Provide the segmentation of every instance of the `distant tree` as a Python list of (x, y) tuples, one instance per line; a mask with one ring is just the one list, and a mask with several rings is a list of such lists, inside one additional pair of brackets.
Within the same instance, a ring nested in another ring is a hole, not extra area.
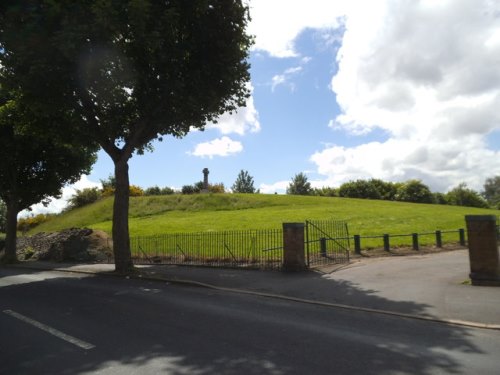
[(380, 195), (380, 199), (384, 200), (388, 200), (390, 201), (395, 200), (398, 187), (398, 185), (394, 183), (390, 182), (386, 182), (382, 180), (378, 179), (371, 179), (367, 182), (375, 188), (373, 189), (377, 190)]
[(249, 19), (248, 4), (242, 0), (185, 0), (151, 1), (93, 0), (83, 1), (20, 0), (0, 2), (0, 63), (9, 73), (8, 84), (12, 87), (19, 87), (37, 110), (46, 113), (63, 111), (76, 119), (66, 131), (85, 131), (90, 143), (97, 142), (113, 161), (116, 181), (112, 229), (115, 270), (120, 273), (133, 271), (128, 224), (129, 198), (129, 160), (135, 154), (152, 149), (152, 142), (165, 136), (183, 137), (193, 128), (201, 129), (224, 113), (232, 112), (245, 105), (250, 93), (248, 83), (250, 79), (248, 57), (253, 38), (245, 33)]
[(171, 195), (175, 193), (175, 192), (172, 188), (168, 187), (165, 187), (161, 189), (161, 195)]
[(433, 199), (434, 203), (438, 204), (445, 205), (449, 204), (446, 194), (441, 193), (439, 192), (435, 192), (437, 193), (433, 193)]
[(332, 187), (324, 187), (320, 188), (314, 188), (312, 194), (316, 196), (334, 197), (338, 196), (338, 190)]
[[(95, 160), (95, 148), (83, 146), (78, 143), (81, 139), (73, 134), (62, 132), (51, 132), (51, 121), (64, 124), (68, 119), (61, 117), (51, 117), (42, 115), (21, 104), (18, 96), (5, 92), (0, 92), (0, 197), (6, 204), (6, 227), (5, 250), (3, 261), (7, 263), (16, 262), (17, 215), (21, 211), (38, 202), (48, 203), (51, 197), (60, 197), (62, 188), (65, 184), (77, 182), (82, 174), (89, 173), (91, 167)], [(43, 129), (43, 124), (48, 126), (43, 132), (37, 129)]]
[(81, 190), (77, 189), (73, 195), (72, 195), (68, 201), (68, 208), (69, 210), (81, 207), (95, 202), (101, 198), (101, 190), (96, 187), (91, 188), (85, 188)]
[(356, 198), (371, 199), (381, 199), (382, 197), (375, 184), (369, 182), (365, 180), (355, 180), (357, 181), (352, 181), (342, 184), (339, 188), (338, 193), (340, 197)]
[(109, 190), (107, 189), (114, 191), (116, 188), (116, 180), (115, 176), (111, 175), (109, 175), (108, 178), (103, 180), (103, 179), (100, 180), (102, 187), (103, 190)]
[(183, 187), (182, 185), (181, 193), (187, 195), (193, 194), (197, 192), (196, 191), (193, 185), (184, 185)]
[(232, 189), (233, 193), (255, 193), (256, 190), (254, 186), (254, 181), (252, 176), (245, 170), (241, 170), (239, 174), (238, 175), (236, 180), (232, 186)]
[(396, 198), (399, 201), (418, 203), (434, 203), (433, 195), (428, 187), (419, 180), (409, 180), (404, 183), (399, 187), (397, 191)]
[(148, 196), (155, 195), (162, 195), (162, 189), (161, 189), (157, 186), (152, 186), (154, 187), (149, 187), (145, 189), (144, 194), (144, 195)]
[(458, 186), (449, 191), (446, 195), (449, 204), (454, 205), (460, 206), (475, 207), (484, 208), (488, 207), (488, 202), (477, 192), (467, 187), (467, 183), (460, 183)]
[(311, 195), (313, 191), (310, 182), (308, 182), (308, 178), (305, 174), (301, 172), (301, 173), (295, 175), (292, 179), (286, 191), (287, 194), (294, 195)]
[(483, 187), (484, 191), (482, 192), (482, 196), (484, 197), (491, 207), (495, 208), (500, 209), (500, 176), (497, 176), (486, 179)]

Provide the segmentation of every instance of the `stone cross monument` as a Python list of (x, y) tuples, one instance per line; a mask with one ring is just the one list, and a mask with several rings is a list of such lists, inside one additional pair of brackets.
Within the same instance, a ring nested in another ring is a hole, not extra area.
[(208, 168), (204, 168), (202, 171), (204, 176), (203, 183), (203, 192), (208, 192), (209, 183), (208, 182), (208, 176), (209, 172)]

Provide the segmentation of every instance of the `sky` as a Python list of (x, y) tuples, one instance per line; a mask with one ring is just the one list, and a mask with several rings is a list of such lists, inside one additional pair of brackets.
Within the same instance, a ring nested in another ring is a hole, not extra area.
[[(256, 37), (250, 54), (252, 95), (236, 115), (223, 115), (217, 124), (208, 124), (205, 131), (193, 131), (181, 140), (167, 137), (161, 142), (154, 142), (154, 152), (134, 156), (130, 162), (130, 183), (144, 188), (155, 186), (177, 188), (203, 180), (202, 170), (208, 167), (210, 183), (223, 183), (229, 191), (241, 169), (248, 171), (261, 193), (283, 194), (294, 175), (304, 172), (314, 187), (337, 187), (348, 181), (374, 178), (395, 182), (419, 179), (436, 192), (445, 192), (464, 182), (471, 188), (480, 192), (486, 179), (500, 174), (500, 2), (492, 0), (249, 0), (251, 20), (247, 31)], [(63, 200), (54, 200), (48, 207), (34, 206), (34, 213), (60, 211), (76, 189), (97, 186), (113, 173), (113, 162), (101, 151), (91, 174), (83, 177), (76, 185), (64, 187)]]

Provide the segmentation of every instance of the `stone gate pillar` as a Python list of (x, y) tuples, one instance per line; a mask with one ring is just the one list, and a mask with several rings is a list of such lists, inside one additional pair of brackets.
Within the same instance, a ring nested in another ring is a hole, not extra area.
[(471, 271), (470, 276), (472, 285), (496, 286), (500, 286), (500, 259), (498, 245), (496, 222), (496, 216), (492, 215), (465, 215), (467, 228), (470, 264)]
[(283, 223), (283, 243), (284, 249), (283, 258), (283, 271), (300, 271), (306, 269), (305, 256), (305, 238), (304, 234), (305, 230), (305, 223)]

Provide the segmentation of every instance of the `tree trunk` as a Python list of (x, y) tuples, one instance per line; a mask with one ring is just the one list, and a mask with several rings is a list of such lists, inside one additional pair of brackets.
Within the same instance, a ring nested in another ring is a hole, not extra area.
[(2, 260), (5, 263), (17, 263), (17, 256), (16, 252), (17, 248), (16, 244), (17, 242), (17, 222), (18, 206), (14, 198), (12, 201), (6, 202), (7, 209), (6, 222), (5, 254)]
[(113, 222), (112, 227), (113, 247), (115, 262), (115, 270), (117, 273), (126, 274), (134, 271), (131, 255), (128, 220), (129, 204), (129, 186), (128, 163), (128, 158), (122, 157), (113, 160), (115, 165), (115, 193), (113, 211)]

